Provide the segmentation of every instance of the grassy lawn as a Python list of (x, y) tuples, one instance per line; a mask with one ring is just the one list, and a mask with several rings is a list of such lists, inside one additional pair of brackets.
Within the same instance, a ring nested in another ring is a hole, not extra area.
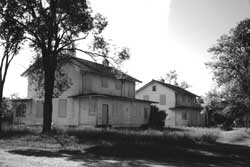
[(180, 128), (178, 129), (165, 129), (164, 131), (148, 130), (139, 131), (131, 130), (116, 130), (112, 129), (108, 130), (95, 129), (73, 130), (67, 132), (58, 130), (52, 135), (42, 135), (33, 130), (13, 130), (0, 135), (0, 166), (40, 166), (38, 167), (46, 166), (53, 167), (58, 166), (62, 167), (73, 166), (136, 166), (154, 167), (169, 166), (173, 167), (186, 166), (192, 166), (196, 167), (205, 166), (250, 166), (250, 161), (249, 157), (250, 153), (250, 130), (244, 129), (236, 129), (232, 131), (222, 131), (219, 129), (193, 128)]

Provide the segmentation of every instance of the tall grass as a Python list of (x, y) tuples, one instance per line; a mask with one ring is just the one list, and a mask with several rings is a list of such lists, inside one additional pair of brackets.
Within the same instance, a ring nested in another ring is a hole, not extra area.
[(17, 127), (13, 127), (13, 128), (7, 130), (3, 130), (0, 134), (0, 139), (3, 138), (19, 137), (22, 136), (30, 135), (38, 133), (38, 132), (33, 129), (27, 128), (26, 127), (22, 128)]
[(172, 146), (176, 145), (180, 146), (191, 145), (197, 143), (215, 143), (219, 135), (219, 131), (215, 130), (200, 128), (190, 128), (172, 129), (168, 129), (161, 131), (151, 129), (147, 130), (135, 130), (100, 129), (74, 129), (67, 130), (59, 129), (54, 129), (52, 134), (46, 137), (47, 136), (40, 135), (40, 130), (36, 128), (24, 128), (20, 129), (16, 128), (1, 133), (0, 138), (7, 138), (23, 136), (29, 136), (22, 140), (29, 142), (37, 142), (54, 143), (54, 142), (58, 143), (62, 146), (68, 145), (91, 144), (112, 144), (139, 145), (143, 146), (147, 145), (162, 146)]
[(194, 131), (195, 132), (187, 131), (167, 131), (148, 130), (140, 131), (124, 130), (106, 129), (108, 130), (96, 129), (85, 129), (83, 130), (72, 130), (65, 132), (70, 136), (74, 136), (78, 138), (80, 143), (81, 142), (107, 142), (113, 144), (136, 144), (138, 145), (143, 144), (141, 145), (150, 144), (164, 145), (179, 144), (186, 145), (193, 144), (197, 142), (208, 142), (210, 143), (215, 142), (218, 136), (216, 133), (199, 131), (198, 133)]

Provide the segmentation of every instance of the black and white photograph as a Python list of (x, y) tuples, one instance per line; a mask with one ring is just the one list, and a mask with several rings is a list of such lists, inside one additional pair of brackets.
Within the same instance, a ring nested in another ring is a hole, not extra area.
[(250, 161), (250, 0), (0, 0), (0, 167), (250, 167)]

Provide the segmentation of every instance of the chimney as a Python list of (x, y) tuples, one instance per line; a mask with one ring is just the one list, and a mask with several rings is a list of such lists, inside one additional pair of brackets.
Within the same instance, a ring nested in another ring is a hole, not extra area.
[(106, 67), (110, 66), (109, 65), (109, 61), (105, 58), (104, 59), (102, 62), (102, 64)]
[(165, 81), (162, 77), (160, 80), (161, 82), (165, 83)]

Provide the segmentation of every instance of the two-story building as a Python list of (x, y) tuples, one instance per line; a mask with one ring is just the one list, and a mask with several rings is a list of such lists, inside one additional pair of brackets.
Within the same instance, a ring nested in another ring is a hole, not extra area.
[(153, 80), (146, 84), (136, 91), (136, 98), (146, 100), (150, 100), (155, 101), (160, 103), (156, 104), (159, 109), (165, 111), (167, 115), (165, 122), (165, 126), (167, 127), (186, 126), (199, 126), (203, 125), (204, 121), (200, 113), (201, 111), (201, 107), (197, 102), (197, 98), (198, 96), (186, 90), (176, 86), (159, 81), (155, 80)]
[[(135, 99), (135, 83), (140, 81), (114, 68), (109, 66), (106, 60), (103, 65), (75, 57), (72, 57), (68, 63), (63, 66), (63, 70), (68, 74), (72, 81), (71, 87), (64, 92), (61, 96), (53, 99), (53, 112), (52, 121), (55, 126), (71, 126), (75, 127), (96, 126), (105, 126), (107, 125), (115, 127), (137, 127), (148, 123), (151, 102), (147, 100)], [(23, 75), (28, 77), (28, 95), (27, 99), (21, 99), (14, 101), (16, 107), (15, 108), (16, 112), (15, 121), (17, 123), (28, 125), (42, 124), (43, 116), (43, 100), (37, 98), (33, 83), (27, 72), (27, 70)]]

